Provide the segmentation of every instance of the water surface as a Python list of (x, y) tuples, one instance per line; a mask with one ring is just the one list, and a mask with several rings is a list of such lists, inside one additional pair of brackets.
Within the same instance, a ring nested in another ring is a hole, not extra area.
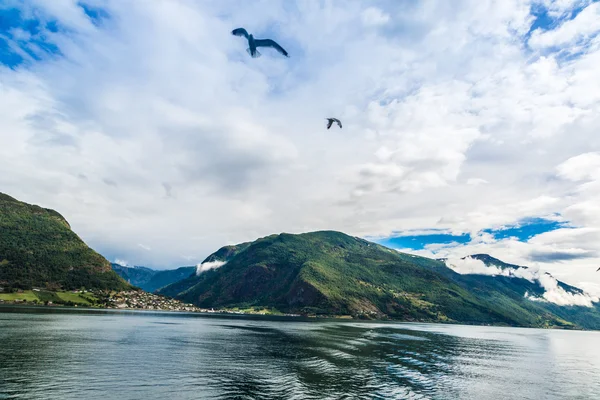
[(39, 309), (0, 307), (0, 399), (383, 399), (600, 399), (600, 332), (590, 332), (424, 324), (296, 321), (267, 319), (201, 317), (197, 314)]

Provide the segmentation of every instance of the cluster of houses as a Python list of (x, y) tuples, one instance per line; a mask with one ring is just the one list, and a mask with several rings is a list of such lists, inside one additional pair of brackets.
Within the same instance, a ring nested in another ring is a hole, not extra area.
[[(265, 315), (269, 313), (266, 310), (260, 311), (249, 311), (226, 309), (210, 309), (200, 308), (192, 304), (179, 302), (180, 301), (143, 291), (135, 291), (131, 291), (113, 292), (108, 298), (104, 298), (103, 304), (105, 308), (128, 309), (159, 310), (164, 311), (198, 312), (205, 313), (234, 314), (252, 314)], [(297, 314), (284, 314), (287, 316), (300, 316)]]
[[(84, 294), (88, 293), (93, 297), (98, 299), (92, 307), (120, 309), (156, 310), (165, 311), (194, 312), (228, 314), (255, 314), (264, 315), (269, 313), (265, 310), (254, 310), (208, 309), (198, 307), (192, 304), (180, 302), (181, 301), (139, 290), (134, 290), (118, 292), (111, 292), (83, 290), (71, 290), (70, 292), (77, 294)], [(14, 299), (7, 301), (0, 299), (0, 303), (10, 303), (14, 304), (23, 303), (29, 303), (24, 299)], [(39, 302), (39, 304), (53, 305), (52, 301)], [(41, 290), (34, 287), (33, 292), (38, 292)], [(299, 316), (295, 314), (284, 314), (288, 316)], [(19, 289), (18, 294), (24, 291)], [(38, 304), (37, 299), (34, 303)]]
[(142, 291), (123, 291), (111, 295), (107, 300), (106, 307), (110, 308), (127, 309), (137, 309), (154, 310), (175, 311), (206, 312), (218, 312), (213, 309), (202, 309), (191, 304), (183, 303), (177, 300)]

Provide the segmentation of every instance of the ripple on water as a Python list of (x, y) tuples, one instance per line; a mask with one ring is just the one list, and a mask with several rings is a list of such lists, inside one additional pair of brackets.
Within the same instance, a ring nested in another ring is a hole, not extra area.
[(599, 398), (600, 354), (597, 344), (600, 336), (596, 333), (519, 330), (514, 336), (511, 329), (456, 327), (431, 325), (425, 326), (394, 324), (303, 322), (185, 317), (114, 314), (85, 315), (64, 313), (48, 315), (6, 313), (0, 320), (0, 399), (40, 399), (44, 398), (79, 399), (218, 399), (244, 398), (253, 399), (425, 399), (496, 398), (526, 399)]

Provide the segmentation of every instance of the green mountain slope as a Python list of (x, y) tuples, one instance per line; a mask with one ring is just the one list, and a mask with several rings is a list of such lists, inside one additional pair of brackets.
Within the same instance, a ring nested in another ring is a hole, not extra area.
[(111, 264), (113, 270), (129, 283), (142, 289), (148, 292), (153, 292), (158, 289), (186, 278), (193, 274), (196, 270), (196, 267), (191, 266), (178, 268), (171, 270), (155, 270), (145, 267), (136, 266), (134, 267), (128, 267), (117, 264)]
[(90, 248), (73, 232), (65, 219), (56, 211), (21, 202), (0, 192), (0, 286), (28, 289), (35, 287), (43, 287), (53, 290), (85, 287), (89, 289), (122, 289), (130, 287), (111, 269), (110, 262)]
[(533, 291), (535, 284), (523, 279), (506, 278), (504, 282), (495, 282), (493, 277), (459, 275), (439, 261), (400, 253), (382, 246), (337, 232), (323, 231), (297, 235), (285, 234), (268, 236), (249, 244), (223, 247), (204, 261), (227, 261), (221, 268), (206, 271), (163, 288), (159, 292), (204, 307), (242, 307), (255, 306), (275, 308), (281, 311), (306, 313), (388, 317), (404, 320), (449, 321), (468, 323), (489, 323), (522, 326), (572, 326), (543, 303), (529, 300), (524, 297), (525, 290)]

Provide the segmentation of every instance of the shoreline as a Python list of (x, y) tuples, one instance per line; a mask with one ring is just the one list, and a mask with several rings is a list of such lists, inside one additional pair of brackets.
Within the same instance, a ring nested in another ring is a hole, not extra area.
[(294, 314), (254, 313), (222, 310), (210, 311), (205, 310), (201, 311), (173, 310), (130, 308), (106, 307), (71, 306), (55, 304), (52, 305), (13, 303), (4, 302), (0, 304), (0, 313), (7, 310), (13, 310), (17, 312), (21, 310), (51, 311), (66, 312), (87, 312), (143, 314), (182, 315), (206, 317), (213, 317), (261, 319), (278, 319), (299, 321), (303, 321), (307, 322), (312, 321), (323, 320), (377, 322), (385, 322), (385, 320), (371, 321), (340, 317), (330, 316), (326, 317), (316, 316), (305, 316)]
[(440, 325), (453, 326), (476, 327), (513, 328), (570, 331), (600, 332), (599, 330), (580, 328), (568, 328), (556, 326), (544, 327), (536, 327), (496, 324), (483, 324), (463, 322), (437, 321), (413, 321), (390, 319), (362, 319), (345, 316), (306, 316), (294, 314), (266, 314), (239, 312), (221, 310), (212, 312), (207, 311), (158, 310), (134, 308), (100, 307), (93, 307), (57, 305), (12, 304), (4, 302), (0, 304), (0, 313), (10, 310), (16, 312), (23, 310), (42, 311), (75, 312), (126, 313), (134, 315), (153, 314), (207, 317), (211, 318), (235, 318), (259, 320), (278, 320), (302, 322), (337, 322), (360, 323), (391, 324)]

